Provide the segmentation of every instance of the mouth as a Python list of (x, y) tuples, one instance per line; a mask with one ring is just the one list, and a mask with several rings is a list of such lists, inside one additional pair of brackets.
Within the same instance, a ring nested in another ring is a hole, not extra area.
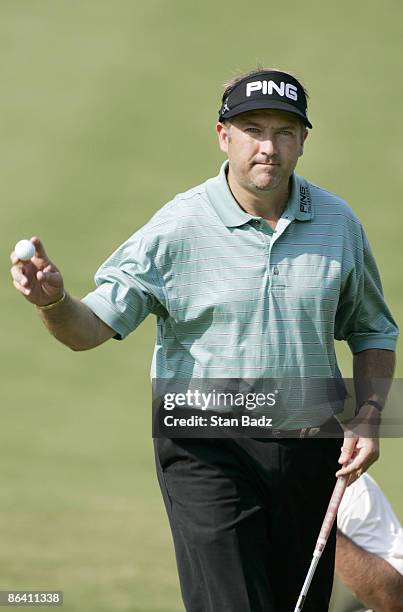
[(254, 162), (255, 165), (270, 166), (276, 166), (280, 165), (279, 163), (271, 162), (270, 163), (264, 162)]

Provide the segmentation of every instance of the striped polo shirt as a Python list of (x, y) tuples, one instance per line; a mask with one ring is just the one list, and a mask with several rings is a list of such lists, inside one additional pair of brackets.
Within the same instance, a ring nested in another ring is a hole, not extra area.
[(83, 298), (83, 302), (115, 331), (119, 339), (125, 338), (150, 313), (156, 314), (157, 334), (152, 366), (152, 378), (229, 378), (334, 377), (338, 372), (333, 339), (347, 341), (353, 353), (373, 348), (394, 350), (398, 334), (397, 327), (384, 300), (377, 267), (361, 224), (349, 206), (337, 196), (293, 173), (289, 201), (273, 232), (267, 222), (242, 210), (232, 195), (226, 179), (228, 164), (226, 160), (217, 176), (177, 196), (158, 211), (145, 226), (138, 230), (105, 261), (95, 274), (96, 289)]

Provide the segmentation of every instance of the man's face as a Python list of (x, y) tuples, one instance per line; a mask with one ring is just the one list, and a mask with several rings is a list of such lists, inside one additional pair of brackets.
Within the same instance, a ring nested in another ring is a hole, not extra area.
[(308, 131), (302, 122), (294, 114), (280, 111), (263, 109), (240, 114), (224, 124), (220, 122), (216, 125), (221, 150), (228, 155), (231, 176), (241, 187), (256, 194), (275, 190), (286, 185), (296, 166), (298, 159), (303, 154), (303, 147)]

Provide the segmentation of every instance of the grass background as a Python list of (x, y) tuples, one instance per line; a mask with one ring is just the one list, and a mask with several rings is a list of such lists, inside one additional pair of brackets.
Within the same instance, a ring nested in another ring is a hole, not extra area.
[[(311, 92), (310, 117), (314, 125), (298, 172), (346, 198), (363, 220), (381, 271), (387, 300), (400, 325), (403, 321), (402, 259), (401, 252), (403, 164), (401, 106), (401, 27), (403, 6), (398, 0), (321, 2), (290, 0), (286, 3), (233, 1), (229, 4), (175, 0), (95, 0), (2, 0), (0, 7), (1, 216), (0, 221), (1, 376), (0, 479), (0, 589), (64, 589), (66, 611), (173, 612), (182, 611), (170, 535), (153, 467), (151, 435), (149, 370), (154, 334), (154, 320), (148, 320), (123, 343), (111, 342), (89, 353), (73, 354), (45, 333), (35, 312), (13, 288), (9, 275), (9, 253), (17, 239), (38, 234), (63, 272), (67, 289), (78, 297), (91, 290), (93, 273), (106, 256), (175, 194), (216, 174), (222, 159), (213, 130), (224, 80), (259, 63), (296, 72)], [(382, 458), (372, 470), (402, 518), (403, 512), (400, 439), (383, 442)], [(351, 373), (351, 359), (343, 347), (339, 357), (344, 374)]]

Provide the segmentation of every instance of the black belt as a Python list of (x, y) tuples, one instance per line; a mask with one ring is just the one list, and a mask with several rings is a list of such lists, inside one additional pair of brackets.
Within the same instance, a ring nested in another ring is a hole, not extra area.
[(343, 437), (344, 433), (342, 428), (337, 418), (333, 416), (325, 422), (319, 426), (309, 426), (294, 430), (286, 430), (275, 428), (261, 428), (263, 438), (263, 431), (265, 436), (265, 437), (274, 438), (312, 438), (322, 434), (321, 437), (334, 437), (338, 438)]
[[(314, 437), (320, 433), (322, 427), (306, 427), (301, 429), (293, 430), (288, 430), (274, 429), (276, 428), (271, 429), (267, 428), (271, 433), (270, 437), (277, 438), (309, 438)], [(266, 431), (266, 429), (263, 430)]]

